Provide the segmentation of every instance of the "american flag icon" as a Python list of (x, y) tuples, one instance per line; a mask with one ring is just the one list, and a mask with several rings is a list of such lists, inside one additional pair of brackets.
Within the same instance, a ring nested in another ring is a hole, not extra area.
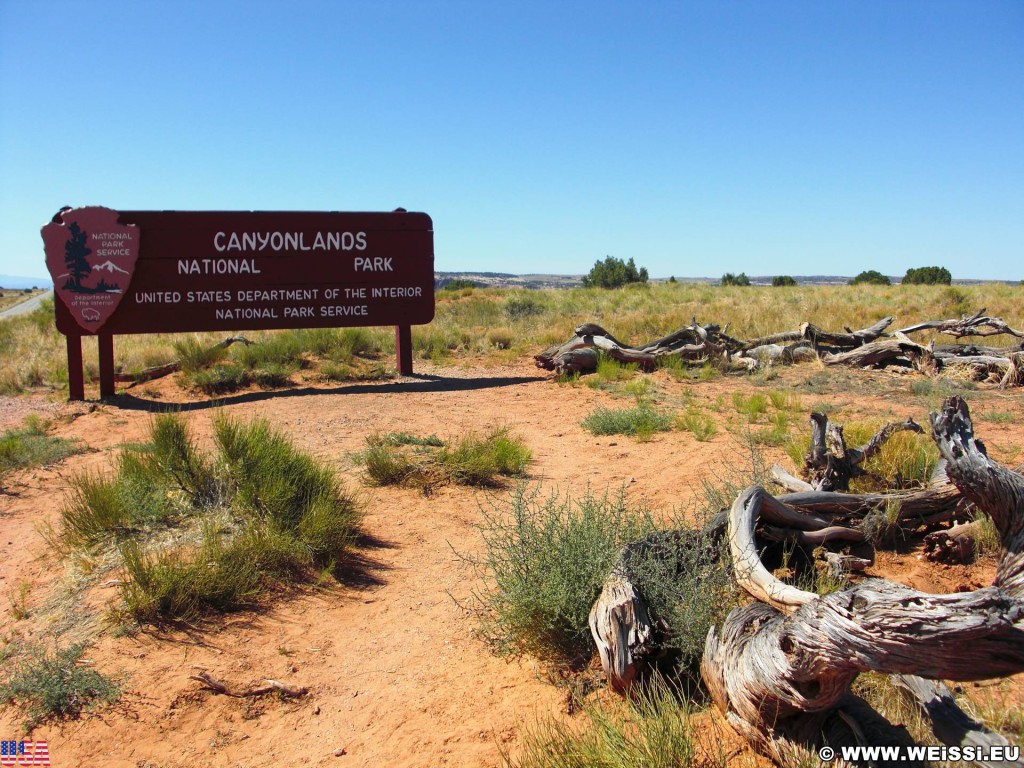
[(0, 742), (0, 766), (51, 766), (47, 741), (25, 741), (4, 740)]

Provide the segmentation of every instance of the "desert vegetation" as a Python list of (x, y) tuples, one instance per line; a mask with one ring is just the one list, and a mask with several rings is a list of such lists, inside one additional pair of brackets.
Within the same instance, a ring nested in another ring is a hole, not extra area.
[(214, 420), (215, 451), (202, 451), (182, 418), (170, 414), (154, 417), (148, 443), (122, 447), (112, 472), (80, 475), (74, 479), (57, 528), (49, 536), (54, 548), (63, 553), (80, 553), (104, 562), (107, 570), (121, 570), (121, 604), (113, 610), (140, 624), (182, 620), (194, 623), (212, 611), (227, 611), (257, 605), (277, 589), (296, 583), (323, 581), (342, 563), (356, 536), (360, 510), (329, 467), (298, 451), (265, 421), (242, 423), (220, 414)]
[[(557, 291), (481, 288), (438, 292), (435, 322), (412, 330), (416, 357), (440, 361), (484, 358), (497, 363), (510, 362), (565, 338), (566, 330), (587, 322), (606, 323), (622, 339), (645, 339), (671, 332), (691, 322), (695, 315), (729, 325), (729, 334), (737, 338), (755, 338), (806, 323), (833, 329), (838, 322), (855, 329), (868, 326), (899, 308), (897, 323), (956, 317), (984, 307), (988, 314), (1019, 323), (1019, 286), (992, 284), (980, 286), (943, 286), (923, 285), (887, 287), (861, 283), (856, 286), (795, 286), (783, 293), (678, 283), (630, 284), (619, 290), (584, 288)], [(245, 334), (251, 345), (237, 343), (214, 360), (189, 360), (175, 345), (209, 350), (225, 340), (216, 334), (148, 335), (117, 337), (115, 353), (116, 369), (129, 387), (139, 373), (180, 360), (183, 367), (175, 376), (200, 395), (222, 395), (240, 387), (289, 386), (304, 382), (379, 379), (393, 370), (394, 334), (390, 328), (258, 332)], [(52, 300), (32, 315), (7, 319), (0, 326), (0, 394), (15, 394), (33, 389), (64, 390), (68, 386), (63, 339), (54, 329)], [(86, 381), (99, 379), (94, 339), (85, 338)], [(1013, 340), (994, 336), (985, 343), (995, 346), (1013, 347)], [(134, 384), (135, 393), (145, 385)]]
[[(570, 329), (601, 320), (625, 340), (661, 338), (688, 326), (746, 341), (809, 324), (811, 357), (795, 367), (772, 361), (740, 370), (714, 358), (624, 362), (596, 349), (593, 375), (566, 373), (528, 384), (535, 404), (547, 396), (587, 401), (573, 410), (524, 424), (502, 417), (471, 429), (446, 423), (448, 412), (407, 425), (402, 420), (428, 398), (407, 398), (378, 424), (348, 409), (337, 422), (293, 421), (287, 428), (332, 462), (314, 457), (256, 414), (275, 403), (261, 395), (203, 414), (207, 399), (249, 389), (293, 387), (370, 397), (377, 384), (334, 389), (336, 383), (387, 377), (394, 342), (391, 328), (255, 333), (231, 342), (210, 334), (117, 339), (122, 374), (175, 364), (171, 377), (123, 389), (153, 409), (170, 393), (201, 412), (153, 416), (144, 438), (87, 464), (66, 473), (68, 494), (48, 537), (54, 553), (105, 604), (107, 627), (93, 642), (109, 643), (113, 633), (211, 632), (226, 613), (277, 606), (277, 597), (327, 593), (358, 553), (364, 507), (337, 477), (336, 469), (373, 488), (360, 490), (381, 508), (375, 526), (394, 515), (393, 537), (410, 523), (410, 503), (472, 521), (430, 556), (459, 562), (459, 576), (444, 579), (480, 648), (526, 663), (564, 691), (570, 714), (543, 716), (497, 744), (506, 765), (732, 765), (720, 742), (728, 727), (709, 702), (734, 715), (741, 708), (701, 675), (709, 630), (724, 643), (735, 611), (756, 611), (724, 529), (724, 511), (762, 504), (754, 529), (759, 554), (770, 576), (823, 606), (865, 583), (861, 562), (975, 563), (992, 568), (1003, 552), (1001, 523), (942, 478), (942, 451), (931, 435), (907, 428), (890, 433), (879, 450), (863, 450), (890, 424), (911, 415), (928, 430), (927, 414), (955, 394), (971, 399), (974, 429), (1005, 465), (1021, 451), (1006, 434), (1017, 428), (1019, 393), (947, 366), (933, 376), (906, 365), (907, 374), (827, 363), (828, 336), (853, 335), (893, 313), (922, 349), (949, 331), (954, 344), (1012, 351), (1020, 340), (980, 321), (995, 318), (1020, 329), (1020, 287), (924, 285), (761, 288), (664, 283), (553, 292), (459, 286), (438, 293), (437, 320), (414, 331), (415, 354), (443, 376), (485, 377), (489, 366), (518, 365), (499, 393), (508, 405), (531, 371), (522, 363), (545, 346), (560, 343)], [(115, 669), (97, 679), (63, 680), (54, 670), (92, 671), (82, 646), (68, 638), (40, 645), (13, 638), (48, 614), (38, 587), (13, 579), (6, 590), (5, 666), (0, 695), (33, 723), (78, 714), (115, 697), (125, 684)], [(0, 369), (7, 393), (61, 391), (62, 342), (39, 314), (0, 324), (0, 346), (24, 362)], [(856, 500), (858, 512), (830, 515), (843, 541), (812, 541), (825, 530), (804, 526), (805, 540), (763, 510), (791, 502), (801, 483)], [(918, 743), (935, 740), (928, 720), (886, 669), (859, 673), (848, 688), (893, 721), (906, 722)], [(597, 692), (616, 658), (606, 607), (629, 586), (633, 616), (646, 615), (646, 629), (634, 632), (633, 676), (606, 676), (630, 698)], [(32, 420), (9, 430), (13, 456), (29, 455), (33, 440), (57, 452), (11, 461), (9, 472), (48, 464), (86, 445), (66, 439), (68, 426)], [(954, 689), (957, 706), (991, 730), (1019, 740), (1019, 708), (991, 703), (987, 690)], [(685, 499), (678, 509), (654, 506), (643, 496), (651, 481), (634, 458), (649, 454), (664, 462), (666, 497)], [(955, 516), (940, 524), (933, 544), (918, 504), (940, 485), (956, 503)], [(575, 447), (573, 477), (594, 485), (559, 488), (545, 479), (562, 442)], [(808, 426), (809, 413), (842, 430), (844, 450), (836, 452)], [(434, 576), (418, 572), (427, 561), (406, 560), (388, 579), (414, 572), (419, 592)], [(314, 644), (276, 641), (272, 655), (287, 663)], [(696, 473), (677, 477), (675, 461), (696, 452), (707, 457)], [(36, 704), (49, 689), (67, 692), (74, 706)], [(330, 454), (325, 435), (352, 431), (344, 450)], [(141, 418), (115, 404), (89, 418)], [(850, 457), (838, 490), (825, 490), (841, 457)], [(756, 722), (748, 719), (752, 743), (772, 756)], [(389, 600), (384, 590), (349, 602), (369, 606)], [(389, 661), (381, 675), (420, 674)], [(433, 397), (446, 386), (428, 378), (418, 384)], [(400, 614), (415, 616), (425, 598), (415, 596)], [(769, 626), (796, 624), (762, 609)], [(617, 459), (633, 462), (610, 482)], [(720, 460), (726, 444), (740, 469)], [(692, 317), (723, 322), (715, 332)], [(422, 528), (401, 545), (411, 552)], [(460, 424), (475, 417), (467, 408), (458, 412)], [(521, 666), (503, 674), (532, 676)]]

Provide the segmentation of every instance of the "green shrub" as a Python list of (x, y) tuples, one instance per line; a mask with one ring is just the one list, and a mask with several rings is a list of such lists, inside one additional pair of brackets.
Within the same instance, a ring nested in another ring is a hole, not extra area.
[(449, 291), (453, 292), (473, 289), (477, 287), (477, 283), (471, 280), (462, 278), (452, 278), (442, 281), (441, 290)]
[(911, 268), (907, 270), (902, 282), (904, 284), (950, 285), (952, 280), (950, 271), (944, 267), (932, 266), (927, 267)]
[(264, 367), (254, 370), (251, 375), (252, 381), (258, 386), (265, 389), (272, 389), (285, 387), (292, 384), (290, 376), (296, 371), (295, 364), (290, 364), (270, 363)]
[(406, 454), (396, 449), (397, 445), (384, 443), (370, 445), (356, 457), (357, 462), (364, 467), (366, 475), (371, 484), (380, 486), (393, 485), (399, 485), (412, 481), (422, 474), (422, 467), (412, 462)]
[(786, 275), (772, 277), (771, 284), (774, 287), (787, 287), (796, 286), (798, 283), (793, 277)]
[(627, 263), (616, 257), (607, 256), (604, 261), (596, 261), (593, 267), (587, 275), (582, 278), (583, 287), (617, 288), (630, 283), (648, 283), (648, 272), (646, 268), (637, 269), (632, 257)]
[(276, 367), (288, 367), (295, 369), (308, 366), (308, 361), (304, 358), (303, 336), (295, 332), (281, 332), (270, 336), (260, 343), (245, 345), (234, 345), (233, 350), (233, 357), (247, 370), (251, 371)]
[(582, 420), (582, 426), (595, 435), (608, 435), (621, 434), (634, 436), (642, 440), (649, 439), (654, 433), (671, 429), (672, 421), (671, 417), (656, 410), (646, 403), (642, 403), (632, 408), (618, 409), (599, 408)]
[(77, 665), (86, 648), (81, 643), (62, 649), (55, 647), (52, 655), (37, 648), (33, 649), (23, 659), (7, 662), (7, 677), (0, 685), (0, 702), (8, 705), (15, 704), (26, 713), (25, 728), (28, 732), (46, 721), (76, 718), (84, 711), (95, 704), (116, 701), (120, 694), (119, 686), (94, 669)]
[(732, 273), (725, 273), (722, 277), (720, 282), (722, 286), (740, 286), (744, 287), (752, 285), (746, 274), (741, 272), (738, 276)]
[(588, 493), (578, 500), (553, 494), (543, 499), (538, 490), (519, 484), (505, 501), (496, 500), (482, 511), (481, 533), (486, 553), (472, 561), (485, 581), (482, 590), (474, 594), (481, 633), (497, 653), (504, 655), (530, 654), (543, 659), (578, 665), (590, 657), (594, 650), (587, 623), (589, 612), (600, 591), (602, 583), (618, 559), (621, 547), (655, 528), (646, 508), (630, 508), (624, 494), (598, 496)]
[[(509, 477), (523, 475), (531, 459), (530, 450), (517, 438), (511, 436), (507, 428), (497, 428), (482, 437), (472, 434), (463, 437), (452, 447), (434, 435), (424, 438), (402, 433), (375, 434), (367, 437), (367, 449), (354, 455), (355, 462), (364, 467), (369, 482), (375, 485), (403, 485), (426, 488), (438, 483), (452, 481), (458, 484), (484, 486), (495, 485), (499, 476)], [(415, 448), (415, 455), (411, 457), (406, 449)]]
[(504, 311), (507, 317), (511, 320), (518, 320), (524, 318), (541, 314), (544, 312), (544, 305), (539, 299), (530, 294), (510, 295), (506, 300), (504, 306)]
[(858, 285), (862, 284), (877, 285), (891, 285), (891, 279), (875, 270), (863, 271), (848, 281), (848, 285)]

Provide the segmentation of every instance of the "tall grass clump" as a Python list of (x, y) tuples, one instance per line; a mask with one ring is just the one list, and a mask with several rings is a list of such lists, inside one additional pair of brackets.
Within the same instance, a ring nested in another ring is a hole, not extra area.
[(27, 732), (42, 724), (49, 721), (77, 718), (82, 712), (97, 704), (116, 701), (120, 694), (120, 686), (94, 669), (78, 665), (86, 646), (77, 644), (62, 649), (56, 646), (51, 653), (36, 647), (19, 659), (5, 662), (6, 674), (0, 685), (0, 704), (19, 706), (27, 716), (23, 724)]
[(482, 436), (471, 434), (462, 438), (452, 446), (446, 447), (439, 453), (439, 460), (457, 483), (468, 485), (491, 485), (496, 476), (517, 476), (523, 474), (532, 457), (528, 448), (519, 440), (511, 435), (507, 427), (499, 427)]
[(481, 634), (499, 655), (529, 655), (563, 664), (578, 665), (589, 659), (594, 650), (587, 623), (589, 612), (624, 545), (655, 529), (646, 507), (632, 507), (623, 493), (599, 496), (589, 492), (577, 499), (553, 493), (543, 498), (540, 489), (521, 484), (504, 500), (495, 500), (481, 510), (483, 521), (479, 527), (484, 545), (484, 555), (470, 560), (483, 578), (484, 586), (474, 595)]
[(526, 728), (520, 742), (520, 755), (516, 760), (503, 753), (502, 764), (507, 768), (709, 768), (725, 765), (725, 758), (720, 749), (702, 749), (688, 706), (679, 702), (667, 683), (659, 681), (639, 692), (629, 701), (617, 701), (603, 706), (593, 705), (585, 708), (583, 723), (551, 719)]
[(187, 336), (171, 342), (181, 369), (187, 375), (191, 375), (209, 368), (226, 359), (229, 353), (227, 347), (215, 345), (206, 347), (196, 336)]
[(214, 452), (201, 450), (179, 414), (155, 417), (147, 444), (123, 448), (110, 474), (84, 474), (75, 479), (61, 514), (60, 530), (53, 537), (61, 550), (116, 551), (125, 573), (122, 594), (127, 612), (142, 624), (174, 619), (192, 621), (212, 610), (232, 610), (259, 602), (275, 587), (306, 580), (336, 565), (355, 541), (360, 510), (329, 467), (295, 448), (287, 438), (262, 420), (245, 423), (219, 413), (214, 419)]

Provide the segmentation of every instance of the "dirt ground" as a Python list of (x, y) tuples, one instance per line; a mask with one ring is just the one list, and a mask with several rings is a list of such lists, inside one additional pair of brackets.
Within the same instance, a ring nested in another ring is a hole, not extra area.
[[(86, 657), (93, 666), (125, 681), (121, 703), (68, 723), (41, 725), (29, 738), (48, 740), (54, 767), (94, 765), (169, 768), (184, 766), (498, 766), (502, 749), (515, 753), (524, 729), (541, 717), (566, 716), (566, 693), (548, 680), (544, 669), (530, 659), (510, 662), (495, 657), (474, 634), (474, 620), (462, 606), (475, 587), (473, 572), (456, 553), (477, 554), (481, 545), (475, 525), (489, 493), (455, 486), (438, 487), (429, 497), (413, 489), (367, 488), (350, 458), (371, 432), (395, 431), (451, 437), (497, 425), (509, 426), (533, 451), (530, 480), (559, 492), (626, 487), (628, 494), (662, 511), (690, 504), (703, 476), (743, 463), (741, 443), (728, 422), (732, 391), (789, 390), (799, 395), (806, 411), (826, 405), (839, 410), (840, 418), (907, 416), (927, 424), (927, 400), (912, 393), (908, 382), (883, 374), (849, 374), (848, 384), (822, 389), (816, 367), (786, 373), (775, 382), (733, 377), (706, 382), (680, 381), (663, 372), (653, 376), (657, 400), (669, 408), (695, 401), (721, 420), (716, 437), (703, 444), (679, 429), (657, 435), (648, 443), (621, 436), (593, 437), (579, 422), (597, 406), (624, 406), (630, 402), (591, 387), (557, 383), (527, 362), (498, 368), (484, 363), (444, 367), (417, 361), (417, 375), (392, 381), (338, 385), (307, 383), (278, 392), (253, 391), (225, 398), (220, 406), (239, 417), (265, 416), (302, 448), (330, 462), (365, 504), (366, 546), (360, 549), (362, 568), (342, 587), (301, 592), (258, 613), (233, 614), (197, 631), (126, 636), (104, 622), (106, 606), (116, 599), (117, 589), (104, 583), (82, 590), (68, 581), (68, 565), (45, 546), (40, 527), (56, 520), (70, 475), (109, 467), (120, 443), (143, 440), (154, 408), (181, 408), (202, 440), (210, 436), (210, 404), (180, 389), (174, 378), (126, 389), (111, 403), (55, 404), (43, 397), (0, 398), (0, 428), (15, 426), (29, 411), (60, 419), (54, 434), (81, 439), (90, 450), (51, 467), (9, 475), (0, 498), (0, 638), (34, 641), (60, 632), (62, 645), (78, 637), (92, 640)], [(880, 556), (872, 574), (890, 576), (921, 589), (940, 592), (983, 586), (994, 575), (993, 561), (968, 566), (932, 566), (909, 554)], [(1024, 396), (981, 390), (971, 410), (1009, 415), (977, 423), (995, 458), (1013, 461), (1024, 442)], [(294, 701), (271, 696), (248, 701), (214, 694), (188, 678), (204, 670), (239, 689), (259, 685), (265, 677), (310, 688), (310, 695)], [(737, 766), (765, 766), (711, 713), (703, 720)], [(0, 710), (0, 739), (22, 738), (17, 710)], [(16, 620), (9, 607), (22, 583), (27, 583), (28, 619)], [(767, 456), (792, 470), (791, 461), (776, 447)]]

